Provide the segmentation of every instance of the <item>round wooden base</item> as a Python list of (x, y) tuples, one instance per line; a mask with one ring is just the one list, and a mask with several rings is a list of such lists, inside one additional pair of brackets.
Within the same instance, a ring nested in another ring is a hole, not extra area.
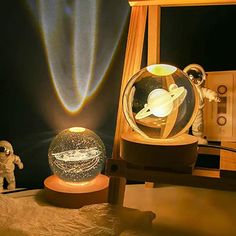
[(142, 137), (134, 132), (129, 132), (122, 135), (121, 140), (121, 157), (127, 161), (127, 162), (145, 167), (150, 167), (183, 172), (190, 172), (197, 159), (197, 138), (193, 136), (185, 134), (181, 135), (176, 138), (168, 139), (161, 139), (157, 140), (151, 139), (146, 139)]
[(45, 198), (52, 204), (58, 206), (68, 208), (79, 208), (85, 205), (100, 203), (107, 202), (108, 195), (108, 191), (109, 179), (107, 176), (100, 174), (94, 179), (90, 181), (86, 182), (76, 183), (70, 182), (66, 182), (60, 179), (55, 175), (50, 176), (44, 180)]

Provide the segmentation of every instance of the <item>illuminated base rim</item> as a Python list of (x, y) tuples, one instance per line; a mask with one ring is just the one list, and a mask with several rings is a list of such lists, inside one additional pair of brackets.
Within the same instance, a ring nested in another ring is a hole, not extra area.
[(122, 135), (121, 140), (121, 157), (130, 163), (146, 167), (158, 168), (164, 170), (169, 170), (181, 172), (191, 172), (194, 165), (195, 165), (197, 158), (197, 138), (190, 135), (184, 134), (174, 139), (164, 140), (161, 142), (158, 140), (155, 142), (151, 140), (138, 136), (134, 133), (130, 132)]
[(106, 176), (101, 174), (91, 181), (82, 183), (71, 183), (65, 182), (55, 175), (50, 176), (44, 180), (44, 184), (45, 196), (48, 201), (52, 204), (57, 206), (69, 208), (79, 208), (85, 205), (87, 205), (107, 202), (108, 196), (108, 192), (109, 178)]
[(122, 136), (121, 138), (125, 140), (130, 142), (142, 144), (146, 145), (165, 146), (180, 146), (192, 144), (198, 142), (198, 140), (195, 136), (187, 134), (182, 134), (178, 136), (173, 138), (163, 139), (146, 138), (141, 136), (141, 135), (136, 132), (132, 131), (128, 131), (127, 133), (122, 134)]

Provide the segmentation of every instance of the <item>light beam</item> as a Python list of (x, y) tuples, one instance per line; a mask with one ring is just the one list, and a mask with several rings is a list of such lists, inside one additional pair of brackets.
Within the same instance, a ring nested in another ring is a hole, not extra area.
[(113, 3), (102, 0), (70, 0), (52, 0), (48, 1), (40, 0), (33, 1), (28, 0), (37, 12), (35, 15), (39, 15), (39, 21), (46, 54), (53, 85), (57, 95), (61, 103), (66, 110), (72, 113), (78, 112), (83, 106), (89, 97), (90, 97), (96, 92), (108, 69), (111, 63), (124, 28), (128, 15), (129, 7), (124, 4), (124, 0), (118, 2), (114, 1)]

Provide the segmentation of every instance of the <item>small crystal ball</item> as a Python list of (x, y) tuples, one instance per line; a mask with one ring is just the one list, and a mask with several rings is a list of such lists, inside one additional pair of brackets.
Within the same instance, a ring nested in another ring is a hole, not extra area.
[(184, 72), (174, 66), (163, 64), (156, 64), (144, 68), (131, 77), (125, 88), (123, 95), (123, 111), (126, 119), (131, 128), (145, 138), (162, 139), (171, 138), (175, 137), (187, 131), (191, 125), (196, 115), (199, 106), (198, 95), (195, 86)]
[(100, 137), (91, 130), (79, 127), (75, 127), (73, 128), (67, 129), (59, 133), (52, 141), (50, 145), (48, 153), (49, 163), (50, 167), (54, 174), (58, 176), (61, 179), (68, 182), (84, 182), (89, 181), (93, 179), (99, 174), (100, 174), (104, 166), (106, 153), (105, 152), (105, 147)]

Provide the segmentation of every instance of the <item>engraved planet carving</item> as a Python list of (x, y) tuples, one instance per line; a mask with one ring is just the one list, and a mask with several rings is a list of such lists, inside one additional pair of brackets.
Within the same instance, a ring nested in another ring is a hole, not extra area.
[(179, 87), (175, 84), (171, 84), (169, 87), (169, 93), (167, 90), (160, 88), (155, 89), (148, 95), (147, 102), (144, 106), (144, 108), (137, 113), (135, 117), (135, 119), (142, 119), (150, 115), (153, 115), (157, 117), (165, 117), (169, 115), (172, 111), (176, 109), (181, 105), (185, 98), (187, 93), (187, 91), (183, 86)]
[(68, 182), (83, 182), (91, 180), (95, 178), (99, 174), (100, 174), (104, 166), (105, 160), (105, 147), (102, 141), (93, 131), (83, 128), (78, 127), (74, 127), (63, 131), (56, 136), (52, 141), (50, 146), (48, 155), (49, 157), (49, 164), (52, 171), (56, 175), (61, 179)]

